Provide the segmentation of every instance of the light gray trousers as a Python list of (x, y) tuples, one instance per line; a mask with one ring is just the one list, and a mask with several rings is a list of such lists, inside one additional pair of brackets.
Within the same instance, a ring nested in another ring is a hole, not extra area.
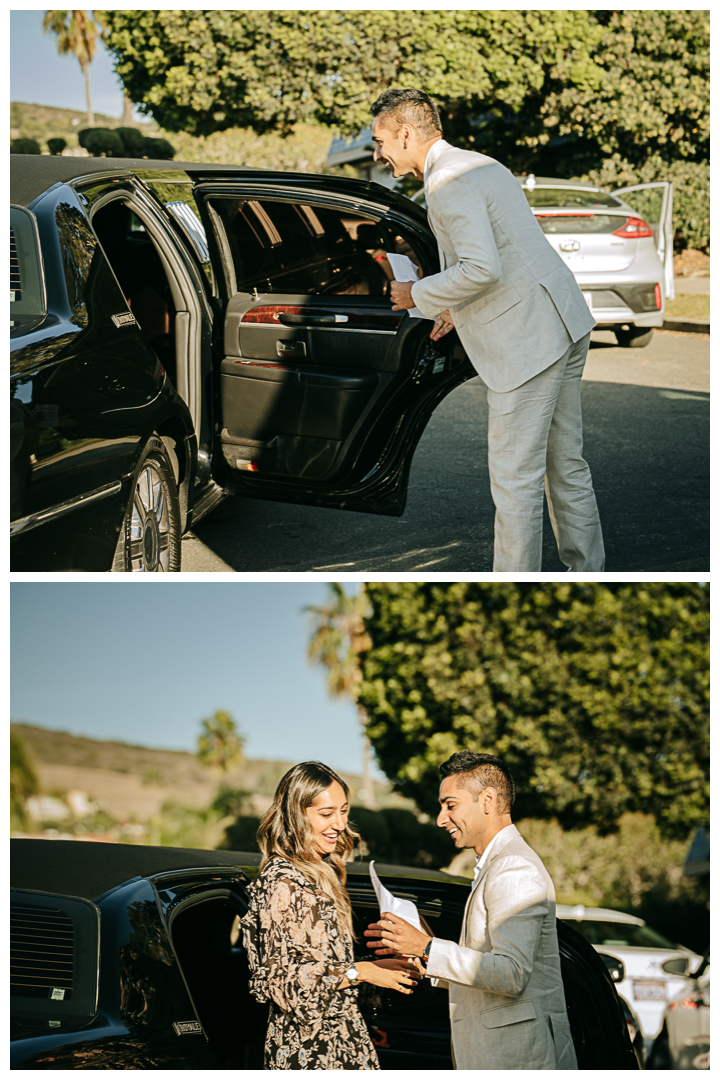
[(488, 462), (495, 511), (494, 572), (541, 572), (542, 552), (543, 495), (545, 491), (560, 558), (571, 571), (604, 572), (605, 558), (601, 527), (589, 468), (582, 455), (581, 379), (590, 339), (590, 334), (572, 344), (559, 360), (514, 390), (504, 393), (487, 390), (489, 416), (488, 435)]

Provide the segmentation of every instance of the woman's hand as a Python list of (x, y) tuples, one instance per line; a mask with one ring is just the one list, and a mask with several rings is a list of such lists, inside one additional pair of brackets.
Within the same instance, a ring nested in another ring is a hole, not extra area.
[(409, 962), (398, 959), (391, 960), (358, 962), (355, 966), (360, 976), (360, 981), (367, 982), (380, 987), (392, 989), (405, 994), (411, 994), (417, 982), (423, 975)]

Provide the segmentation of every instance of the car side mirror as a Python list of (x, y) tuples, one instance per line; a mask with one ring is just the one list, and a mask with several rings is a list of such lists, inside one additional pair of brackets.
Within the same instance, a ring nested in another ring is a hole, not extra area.
[(610, 955), (602, 953), (601, 958), (605, 964), (614, 983), (619, 983), (623, 981), (625, 977), (625, 971), (623, 962), (617, 958)]
[(675, 976), (686, 977), (689, 973), (691, 958), (687, 957), (677, 957), (666, 961), (661, 964), (661, 968), (666, 974)]

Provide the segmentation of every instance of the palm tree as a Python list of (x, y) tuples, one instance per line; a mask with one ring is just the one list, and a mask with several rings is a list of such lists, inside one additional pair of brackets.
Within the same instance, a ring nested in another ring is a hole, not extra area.
[(217, 710), (212, 717), (202, 720), (202, 732), (197, 741), (197, 756), (201, 764), (218, 771), (223, 775), (229, 770), (240, 765), (243, 760), (244, 737), (237, 732), (235, 723), (231, 715), (223, 710)]
[(309, 606), (304, 609), (312, 615), (314, 627), (308, 647), (308, 658), (310, 662), (324, 665), (327, 669), (327, 685), (330, 696), (352, 700), (356, 704), (363, 733), (363, 789), (360, 800), (366, 808), (375, 809), (374, 788), (370, 771), (370, 744), (366, 732), (368, 717), (366, 711), (357, 701), (362, 678), (360, 666), (361, 655), (369, 649), (371, 644), (365, 621), (370, 612), (369, 602), (362, 583), (354, 596), (346, 593), (340, 583), (329, 583), (332, 595), (331, 603), (321, 606)]
[(95, 55), (98, 29), (93, 20), (85, 10), (70, 11), (48, 10), (43, 18), (43, 31), (52, 31), (57, 37), (59, 55), (74, 54), (80, 64), (85, 80), (87, 107), (87, 123), (89, 127), (94, 127), (94, 117), (91, 103), (89, 73), (89, 66)]

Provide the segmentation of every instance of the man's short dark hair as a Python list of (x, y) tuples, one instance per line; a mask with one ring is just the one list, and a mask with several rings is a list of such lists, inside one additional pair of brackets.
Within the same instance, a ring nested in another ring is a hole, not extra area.
[(442, 125), (437, 107), (428, 95), (421, 91), (411, 88), (407, 89), (391, 89), (383, 92), (371, 106), (370, 110), (373, 117), (382, 116), (391, 120), (398, 126), (404, 123), (412, 125), (421, 139), (428, 140), (442, 134)]
[(476, 802), (482, 791), (489, 786), (498, 792), (498, 808), (501, 813), (510, 813), (515, 797), (515, 787), (513, 779), (505, 763), (499, 758), (490, 754), (476, 753), (469, 751), (460, 751), (455, 753), (445, 762), (440, 765), (439, 770), (443, 778), (453, 775), (458, 776), (458, 784), (470, 790)]

